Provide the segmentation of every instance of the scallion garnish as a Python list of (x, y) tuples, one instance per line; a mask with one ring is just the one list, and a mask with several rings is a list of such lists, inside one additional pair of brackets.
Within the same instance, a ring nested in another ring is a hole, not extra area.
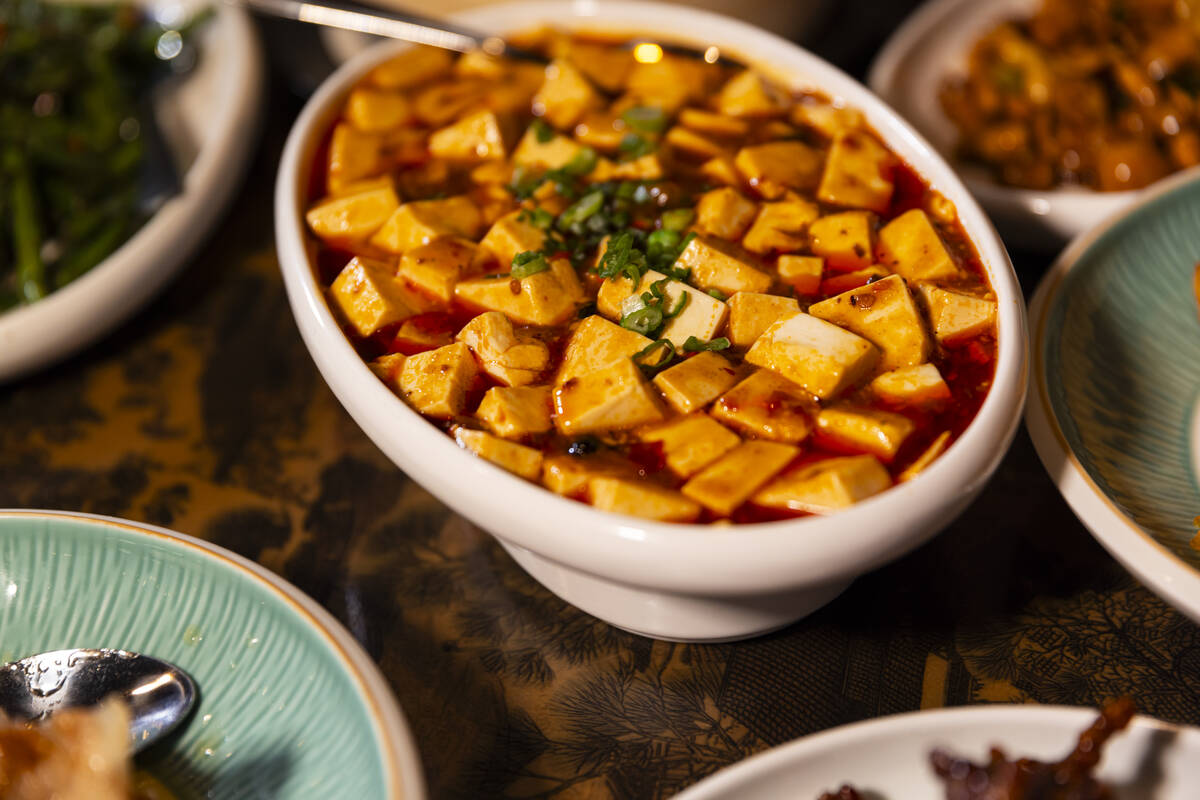
[(531, 128), (535, 135), (537, 142), (542, 143), (549, 143), (556, 135), (556, 130), (544, 120), (539, 118), (534, 120), (531, 124)]
[(693, 353), (705, 351), (717, 351), (724, 350), (730, 347), (730, 339), (722, 337), (706, 342), (694, 336), (689, 336), (682, 346), (682, 351)]
[(522, 279), (550, 269), (550, 264), (544, 255), (538, 251), (525, 251), (514, 256), (511, 269), (511, 278)]
[(650, 376), (668, 366), (675, 356), (675, 349), (673, 343), (666, 339), (658, 339), (631, 357), (635, 364)]
[(588, 193), (560, 214), (557, 221), (557, 227), (561, 230), (566, 230), (578, 225), (582, 225), (602, 209), (605, 199), (603, 191), (596, 190)]
[(691, 209), (683, 208), (679, 208), (666, 211), (661, 215), (661, 225), (664, 230), (675, 231), (681, 231), (687, 228), (691, 223), (694, 217), (694, 213)]
[(711, 296), (718, 300), (723, 301), (728, 300), (728, 295), (721, 291), (717, 289), (710, 289), (707, 293)]
[(666, 128), (668, 121), (666, 113), (660, 108), (648, 106), (635, 106), (624, 111), (621, 116), (622, 120), (633, 130), (642, 132), (659, 133)]
[(664, 320), (664, 315), (661, 306), (655, 305), (646, 305), (636, 311), (622, 317), (620, 321), (621, 326), (642, 335), (650, 335), (662, 327)]
[(654, 152), (656, 146), (654, 142), (642, 136), (635, 133), (627, 133), (622, 139), (618, 145), (618, 149), (624, 160), (634, 160)]

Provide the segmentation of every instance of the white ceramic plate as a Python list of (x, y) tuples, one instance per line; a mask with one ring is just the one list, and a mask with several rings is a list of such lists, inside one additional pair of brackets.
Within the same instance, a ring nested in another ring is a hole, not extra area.
[[(832, 791), (849, 782), (875, 800), (942, 800), (946, 794), (929, 767), (929, 752), (938, 746), (976, 761), (985, 760), (989, 746), (998, 745), (1009, 755), (1057, 761), (1071, 751), (1079, 734), (1098, 714), (1091, 709), (1043, 706), (977, 706), (892, 716), (850, 725), (806, 737), (753, 757), (716, 774), (677, 796), (679, 800), (815, 800), (825, 791)], [(1174, 726), (1137, 716), (1129, 728), (1108, 743), (1097, 775), (1115, 787), (1117, 800), (1195, 800), (1200, 782), (1200, 729)]]
[(1141, 192), (1100, 192), (1070, 187), (1046, 191), (1014, 188), (996, 183), (984, 170), (976, 166), (959, 164), (953, 159), (957, 130), (942, 110), (938, 97), (940, 87), (948, 75), (965, 73), (967, 55), (977, 39), (1003, 19), (1030, 15), (1042, 0), (932, 0), (911, 16), (890, 38), (873, 63), (868, 80), (868, 86), (919, 130), (945, 158), (958, 168), (970, 190), (990, 214), (1010, 244), (1026, 246), (1058, 245), (1135, 200)]
[(1026, 422), (1041, 460), (1076, 515), (1113, 556), (1168, 602), (1200, 623), (1200, 549), (1192, 544), (1197, 533), (1193, 520), (1200, 512), (1200, 323), (1192, 287), (1193, 272), (1200, 257), (1200, 168), (1157, 183), (1137, 203), (1070, 244), (1041, 283), (1031, 305), (1033, 387), (1026, 410)]
[[(239, 183), (256, 138), (263, 83), (261, 55), (253, 25), (245, 13), (229, 5), (218, 2), (215, 15), (199, 36), (200, 56), (195, 69), (170, 94), (162, 98), (157, 111), (173, 148), (187, 165), (183, 192), (170, 200), (124, 245), (82, 277), (38, 302), (0, 314), (0, 381), (8, 380), (53, 363), (103, 335), (147, 302), (185, 263), (218, 220)], [(147, 3), (153, 9), (181, 5), (168, 0)], [(200, 8), (204, 0), (184, 0), (183, 7)]]

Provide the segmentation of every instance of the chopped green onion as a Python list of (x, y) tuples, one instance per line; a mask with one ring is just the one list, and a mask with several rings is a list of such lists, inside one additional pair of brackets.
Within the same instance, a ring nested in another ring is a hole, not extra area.
[(718, 300), (723, 301), (728, 300), (728, 295), (721, 291), (717, 289), (710, 289), (707, 293), (711, 296)]
[(669, 319), (676, 317), (684, 310), (690, 301), (690, 293), (686, 291), (683, 291), (680, 296), (675, 307), (664, 315)]
[(683, 351), (692, 353), (706, 351), (717, 351), (724, 350), (730, 347), (730, 339), (723, 337), (706, 342), (694, 336), (689, 336), (682, 346)]
[(620, 325), (625, 328), (643, 335), (649, 335), (659, 329), (663, 325), (664, 317), (661, 307), (654, 305), (648, 305), (636, 311), (621, 318)]
[(598, 157), (595, 151), (589, 147), (583, 147), (560, 169), (568, 175), (576, 177), (588, 174), (593, 170), (598, 162)]
[(664, 130), (668, 122), (667, 116), (661, 108), (646, 106), (637, 106), (627, 109), (622, 113), (621, 118), (631, 129), (643, 132), (658, 133)]
[(542, 143), (547, 143), (556, 137), (556, 130), (543, 119), (536, 119), (531, 123), (531, 128), (534, 132), (537, 142)]
[(523, 210), (518, 216), (518, 220), (529, 224), (542, 230), (548, 229), (554, 223), (554, 216), (547, 210), (540, 208)]
[(656, 146), (654, 142), (635, 133), (627, 133), (622, 139), (618, 145), (618, 149), (626, 160), (634, 160), (654, 152)]
[(682, 231), (690, 225), (694, 217), (694, 212), (690, 209), (682, 208), (665, 211), (661, 216), (661, 222), (663, 230), (676, 231)]
[(513, 278), (522, 279), (550, 269), (550, 264), (542, 253), (537, 251), (525, 251), (514, 256), (510, 273)]
[(557, 222), (558, 229), (565, 230), (575, 225), (582, 224), (602, 209), (604, 202), (604, 192), (596, 190), (589, 193), (562, 212)]
[[(675, 349), (673, 343), (667, 339), (658, 339), (631, 357), (636, 365), (649, 372), (656, 372), (668, 365), (675, 356)], [(656, 351), (661, 351), (654, 361), (646, 362), (648, 358), (655, 355)]]

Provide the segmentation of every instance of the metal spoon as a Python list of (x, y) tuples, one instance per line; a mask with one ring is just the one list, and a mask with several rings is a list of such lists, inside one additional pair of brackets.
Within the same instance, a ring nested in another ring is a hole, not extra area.
[[(231, 3), (272, 16), (325, 26), (392, 38), (464, 53), (480, 49), (489, 55), (545, 63), (550, 60), (543, 54), (515, 47), (499, 37), (407, 13), (402, 13), (334, 0), (311, 2), (307, 0), (225, 0)], [(729, 65), (740, 66), (737, 62), (723, 55), (717, 47), (697, 48), (684, 45), (658, 43), (659, 51), (715, 63), (720, 60)], [(625, 44), (632, 49), (648, 40), (636, 39)]]
[(176, 666), (151, 657), (119, 650), (70, 649), (37, 654), (0, 667), (0, 711), (14, 719), (35, 721), (66, 708), (94, 705), (114, 693), (125, 700), (131, 711), (130, 741), (133, 752), (138, 753), (174, 729), (191, 711), (197, 696), (196, 686), (190, 676)]

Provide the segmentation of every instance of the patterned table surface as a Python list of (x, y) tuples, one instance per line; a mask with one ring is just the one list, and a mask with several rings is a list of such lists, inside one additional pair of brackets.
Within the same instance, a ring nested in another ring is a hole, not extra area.
[[(77, 358), (0, 391), (0, 506), (58, 508), (114, 515), (173, 528), (226, 546), (284, 575), (336, 614), (381, 665), (416, 731), (433, 797), (656, 798), (669, 796), (725, 765), (792, 738), (848, 722), (921, 708), (995, 702), (1094, 704), (1114, 695), (1131, 694), (1144, 712), (1169, 720), (1200, 723), (1200, 630), (1136, 582), (1094, 542), (1057, 494), (1023, 430), (980, 499), (940, 537), (903, 559), (861, 579), (825, 609), (780, 633), (738, 644), (698, 646), (655, 642), (620, 632), (565, 605), (525, 575), (487, 535), (452, 513), (394, 467), (358, 430), (321, 381), (296, 332), (274, 258), (270, 219), (272, 181), (284, 134), (299, 105), (276, 80), (257, 161), (231, 213), (175, 285), (127, 325)], [(861, 51), (832, 36), (824, 43), (861, 73)], [(1045, 260), (1017, 259), (1023, 282), (1030, 291)]]

